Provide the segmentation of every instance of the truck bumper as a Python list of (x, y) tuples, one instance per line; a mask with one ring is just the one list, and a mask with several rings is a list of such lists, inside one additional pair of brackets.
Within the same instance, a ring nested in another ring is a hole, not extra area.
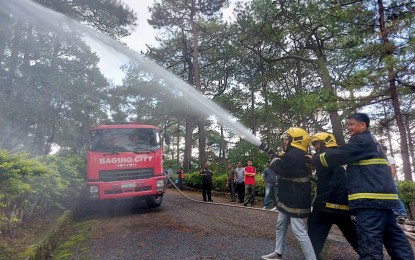
[(143, 196), (161, 196), (165, 193), (166, 189), (166, 182), (164, 176), (161, 176), (148, 179), (132, 180), (109, 182), (87, 182), (87, 191), (89, 199), (99, 200), (116, 199), (138, 197)]

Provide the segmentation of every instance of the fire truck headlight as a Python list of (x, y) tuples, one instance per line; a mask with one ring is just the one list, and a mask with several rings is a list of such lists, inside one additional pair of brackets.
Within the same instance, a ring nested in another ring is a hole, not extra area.
[(164, 190), (164, 179), (162, 180), (157, 180), (156, 184), (157, 188), (158, 193), (159, 192)]
[(93, 185), (89, 187), (89, 192), (90, 198), (98, 198), (99, 189), (97, 185)]

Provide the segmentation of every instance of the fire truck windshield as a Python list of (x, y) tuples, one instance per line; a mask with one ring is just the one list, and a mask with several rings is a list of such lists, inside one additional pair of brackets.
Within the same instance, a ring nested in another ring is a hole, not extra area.
[(124, 128), (117, 129), (95, 129), (90, 131), (90, 145), (89, 147), (91, 151), (100, 152), (109, 152), (111, 153), (126, 152), (152, 151), (160, 149), (160, 140), (158, 130), (154, 129), (148, 129), (144, 128), (140, 129)]

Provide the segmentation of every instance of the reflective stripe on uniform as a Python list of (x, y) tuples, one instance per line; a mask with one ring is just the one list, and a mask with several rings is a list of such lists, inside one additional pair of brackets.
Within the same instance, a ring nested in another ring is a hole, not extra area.
[(278, 176), (278, 179), (281, 180), (286, 180), (302, 183), (310, 182), (310, 178), (309, 176), (305, 177), (297, 178), (291, 178), (280, 176)]
[(396, 194), (392, 194), (374, 193), (356, 193), (348, 196), (349, 201), (350, 200), (365, 199), (370, 199), (387, 200), (398, 200), (398, 195)]
[(270, 163), (271, 166), (275, 161), (282, 160), (280, 158), (276, 157), (272, 159)]
[(349, 210), (349, 206), (345, 205), (338, 204), (328, 203), (324, 203), (326, 208), (336, 209), (345, 210)]
[(325, 153), (322, 153), (318, 156), (320, 157), (320, 161), (322, 165), (322, 166), (327, 167), (328, 167), (327, 161), (326, 161), (325, 157)]
[(311, 212), (311, 208), (301, 209), (303, 208), (292, 208), (287, 206), (283, 203), (279, 201), (277, 204), (277, 206), (285, 210), (286, 212), (294, 214), (307, 214)]
[(374, 159), (369, 159), (361, 160), (351, 163), (353, 165), (358, 165), (362, 166), (367, 165), (373, 165), (382, 164), (389, 165), (389, 163), (386, 159), (382, 158), (372, 158)]

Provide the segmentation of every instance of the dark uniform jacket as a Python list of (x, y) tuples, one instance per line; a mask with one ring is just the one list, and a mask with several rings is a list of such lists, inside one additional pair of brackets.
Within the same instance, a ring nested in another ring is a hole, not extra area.
[(311, 211), (311, 184), (308, 170), (306, 166), (306, 152), (294, 147), (289, 147), (281, 158), (274, 158), (271, 162), (270, 168), (277, 174), (278, 178), (277, 188), (278, 190), (278, 200), (277, 207), (279, 211), (284, 213), (291, 217), (302, 218), (307, 218)]
[[(313, 203), (313, 210), (320, 210), (328, 213), (343, 214), (351, 214), (348, 206), (348, 202), (347, 183), (346, 174), (345, 170), (343, 166), (339, 166), (331, 167), (329, 168), (320, 165), (316, 167), (316, 173), (318, 178), (317, 183), (317, 193)], [(331, 150), (337, 148), (325, 148)]]
[(212, 183), (212, 172), (207, 169), (202, 169), (201, 174), (205, 174), (207, 175), (202, 175), (202, 182), (203, 184)]
[(269, 167), (268, 167), (264, 169), (263, 174), (263, 178), (265, 183), (271, 183), (275, 184), (277, 181), (276, 175), (274, 171)]
[(329, 150), (324, 153), (314, 155), (312, 159), (313, 164), (317, 167), (332, 167), (347, 164), (347, 171), (348, 197), (350, 209), (366, 208), (385, 209), (392, 209), (398, 207), (398, 197), (395, 191), (389, 164), (379, 144), (371, 134), (370, 131), (367, 130), (362, 133), (352, 137), (347, 144), (336, 149)]

